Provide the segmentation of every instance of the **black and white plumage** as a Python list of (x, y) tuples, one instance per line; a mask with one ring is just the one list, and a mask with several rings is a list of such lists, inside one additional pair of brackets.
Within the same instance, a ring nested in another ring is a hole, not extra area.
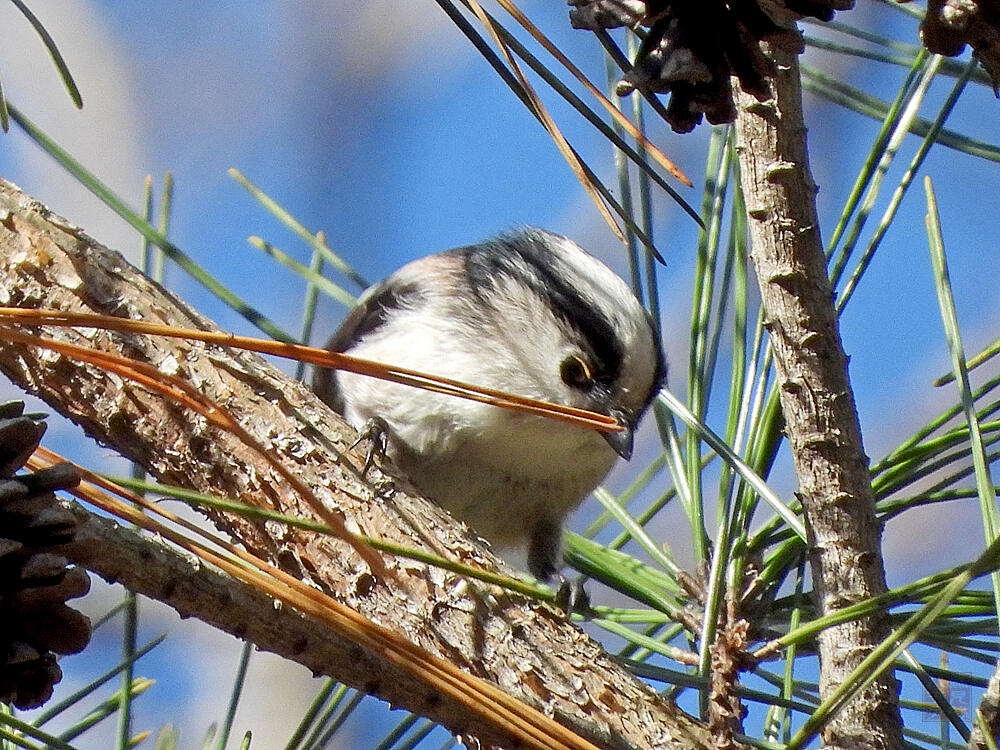
[(649, 317), (618, 275), (566, 238), (534, 228), (475, 245), (450, 250), (413, 261), (364, 293), (358, 305), (327, 344), (328, 349), (516, 394), (614, 415), (626, 428), (624, 432), (608, 433), (341, 371), (316, 370), (313, 390), (357, 428), (375, 418), (385, 425), (389, 457), (417, 488), (516, 560), (525, 552), (527, 567), (539, 579), (548, 579), (561, 566), (561, 523), (608, 473), (617, 456), (631, 456), (633, 428), (661, 386), (665, 373), (662, 352)]

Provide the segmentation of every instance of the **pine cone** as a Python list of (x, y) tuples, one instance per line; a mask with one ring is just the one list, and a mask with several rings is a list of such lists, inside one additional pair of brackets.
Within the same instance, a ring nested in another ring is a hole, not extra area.
[(642, 26), (648, 29), (631, 69), (626, 72), (618, 86), (617, 94), (624, 95), (636, 89), (650, 93), (671, 93), (667, 109), (667, 121), (676, 132), (689, 132), (705, 117), (712, 124), (731, 122), (735, 117), (730, 77), (738, 77), (742, 89), (762, 101), (769, 96), (766, 80), (772, 66), (759, 45), (765, 41), (800, 50), (802, 42), (792, 22), (807, 15), (828, 21), (836, 10), (851, 9), (854, 0), (701, 0), (694, 2), (667, 0), (569, 0), (571, 24), (576, 28), (596, 30), (626, 26), (634, 29)]
[(62, 673), (56, 661), (56, 654), (76, 653), (84, 648), (90, 639), (91, 625), (87, 617), (66, 605), (65, 601), (86, 594), (90, 585), (88, 573), (51, 550), (71, 540), (76, 529), (73, 517), (58, 506), (53, 491), (76, 486), (80, 476), (71, 464), (61, 464), (38, 472), (16, 475), (38, 444), (45, 430), (45, 423), (23, 414), (24, 404), (20, 402), (0, 403), (0, 700), (24, 709), (36, 707), (49, 698)]
[(955, 56), (963, 52), (967, 44), (971, 45), (993, 81), (995, 93), (1000, 97), (1000, 0), (928, 0), (927, 12), (921, 25), (921, 37), (925, 47), (932, 52), (947, 56)]

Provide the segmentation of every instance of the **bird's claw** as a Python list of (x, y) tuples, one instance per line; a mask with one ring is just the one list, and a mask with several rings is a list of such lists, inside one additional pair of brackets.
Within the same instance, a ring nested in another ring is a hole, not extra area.
[(382, 462), (387, 453), (389, 428), (385, 420), (379, 417), (372, 417), (366, 421), (359, 431), (358, 438), (349, 446), (348, 450), (353, 450), (362, 442), (368, 441), (369, 445), (360, 473), (362, 479), (366, 478), (369, 471), (376, 461)]
[(559, 584), (555, 596), (554, 603), (566, 613), (567, 617), (575, 613), (585, 616), (591, 613), (590, 598), (585, 589), (581, 579), (570, 580), (560, 575)]

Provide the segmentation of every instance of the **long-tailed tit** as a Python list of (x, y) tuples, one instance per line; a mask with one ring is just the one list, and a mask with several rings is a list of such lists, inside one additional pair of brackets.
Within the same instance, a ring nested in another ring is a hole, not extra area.
[(613, 415), (625, 429), (618, 433), (603, 432), (342, 371), (316, 369), (313, 390), (358, 429), (375, 419), (385, 430), (388, 457), (419, 489), (517, 561), (525, 552), (528, 571), (547, 581), (561, 566), (562, 522), (608, 473), (617, 456), (631, 457), (633, 428), (663, 383), (665, 370), (662, 352), (649, 316), (620, 277), (567, 238), (534, 228), (475, 245), (449, 250), (411, 262), (366, 292), (327, 345), (328, 349), (516, 394)]

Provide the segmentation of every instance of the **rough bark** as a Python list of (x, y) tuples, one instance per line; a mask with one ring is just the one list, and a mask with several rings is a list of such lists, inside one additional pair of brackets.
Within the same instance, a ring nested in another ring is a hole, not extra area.
[[(774, 354), (786, 431), (793, 456), (808, 535), (815, 596), (824, 615), (886, 591), (880, 543), (882, 531), (874, 513), (874, 501), (859, 424), (822, 247), (815, 205), (816, 188), (809, 171), (796, 54), (771, 48), (777, 67), (771, 81), (773, 97), (763, 103), (740, 91), (736, 126), (739, 159), (750, 227), (752, 253)], [(829, 723), (822, 736), (827, 748), (897, 748), (901, 746), (901, 722), (897, 704), (898, 684), (890, 673), (876, 680)], [(887, 616), (880, 615), (828, 628), (819, 635), (820, 695), (827, 696), (890, 631)]]
[(975, 716), (971, 718), (973, 722), (972, 731), (968, 746), (970, 750), (988, 750), (991, 746), (989, 738), (995, 743), (1000, 735), (1000, 662), (998, 662), (995, 670), (988, 684), (987, 690), (983, 695)]
[[(315, 673), (351, 675), (347, 684), (373, 693), (376, 683), (382, 698), (394, 703), (411, 704), (419, 694), (442, 722), (456, 729), (469, 719), (467, 712), (446, 697), (430, 690), (413, 675), (342, 638), (331, 635), (327, 627), (288, 607), (264, 592), (196, 559), (159, 539), (147, 537), (113, 520), (95, 515), (75, 503), (63, 502), (60, 506), (70, 512), (79, 524), (74, 541), (58, 551), (109, 581), (121, 583), (134, 592), (168, 604), (184, 617), (193, 616), (266, 650), (306, 666)], [(482, 741), (502, 744), (509, 739), (481, 725), (477, 729)]]
[[(297, 573), (372, 620), (552, 716), (603, 747), (702, 748), (710, 743), (704, 728), (622, 668), (593, 641), (550, 608), (410, 560), (385, 558), (391, 577), (374, 582), (353, 548), (338, 540), (216, 513), (212, 520), (252, 552)], [(343, 515), (352, 530), (489, 568), (500, 566), (478, 539), (431, 502), (401, 491), (384, 500), (335, 462), (354, 438), (353, 431), (308, 390), (255, 355), (173, 339), (51, 328), (46, 336), (124, 355), (185, 378), (239, 419), (244, 428), (310, 486), (325, 504)], [(0, 337), (0, 368), (17, 383), (41, 397), (93, 437), (134, 460), (164, 482), (236, 498), (307, 518), (314, 516), (259, 455), (191, 413), (128, 381), (44, 350), (14, 344)], [(78, 229), (0, 179), (0, 305), (99, 313), (213, 330), (213, 324)], [(311, 668), (440, 721), (455, 731), (469, 731), (479, 719), (469, 714), (457, 715), (395, 673), (377, 652), (346, 660), (320, 657), (324, 649), (357, 655), (357, 646), (330, 643), (308, 650)], [(266, 601), (236, 610), (228, 596), (193, 597), (182, 610), (291, 656), (281, 643), (301, 644), (295, 628)], [(220, 585), (205, 568), (181, 566), (148, 587), (149, 594), (167, 599), (163, 587), (197, 592)], [(116, 580), (133, 572), (113, 544), (92, 543), (81, 558), (91, 568)], [(131, 567), (150, 567), (161, 557), (135, 542)], [(268, 640), (255, 635), (260, 627), (273, 630)], [(483, 737), (493, 742), (492, 728)]]

